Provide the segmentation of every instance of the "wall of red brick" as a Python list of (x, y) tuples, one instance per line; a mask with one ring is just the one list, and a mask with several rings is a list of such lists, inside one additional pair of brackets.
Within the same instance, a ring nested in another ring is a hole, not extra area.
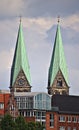
[[(74, 127), (78, 130), (79, 128), (79, 122), (78, 121), (79, 115), (75, 115), (71, 114), (73, 115), (69, 114), (59, 114), (59, 117), (61, 115), (65, 116), (65, 122), (59, 122), (58, 124), (59, 128), (61, 126), (65, 126), (65, 130), (68, 130), (69, 125), (70, 126), (72, 130)], [(68, 122), (68, 116), (70, 116), (72, 120), (73, 117), (76, 117), (77, 121), (76, 122), (70, 121), (72, 122)]]
[(5, 112), (7, 107), (9, 101), (10, 95), (11, 94), (4, 94), (4, 106)]
[(4, 108), (2, 110), (0, 107), (0, 116), (4, 116), (7, 105), (10, 97), (10, 93), (5, 94), (1, 93), (0, 94), (0, 103), (3, 103), (4, 104)]
[[(79, 115), (75, 115), (71, 114), (73, 115), (69, 114), (59, 114), (56, 112), (46, 112), (46, 130), (59, 130), (60, 126), (64, 126), (65, 128), (65, 130), (68, 130), (69, 125), (71, 128), (72, 130), (75, 126), (76, 130), (79, 130)], [(51, 113), (54, 114), (54, 127), (51, 128), (50, 125), (50, 115)], [(77, 121), (75, 122), (74, 123), (71, 119), (71, 122), (68, 122), (68, 116), (70, 116), (72, 120), (73, 117), (76, 117)], [(59, 116), (62, 116), (60, 115), (65, 116), (65, 122), (60, 122), (59, 120)]]
[(35, 117), (25, 117), (26, 122), (35, 122)]
[(54, 112), (53, 111), (54, 117), (54, 127), (50, 127), (50, 114), (53, 112), (46, 112), (46, 130), (58, 130), (58, 114)]

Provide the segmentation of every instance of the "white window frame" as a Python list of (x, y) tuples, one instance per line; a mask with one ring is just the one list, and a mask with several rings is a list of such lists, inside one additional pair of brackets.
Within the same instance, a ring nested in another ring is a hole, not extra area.
[(65, 126), (60, 126), (59, 130), (65, 130)]
[(67, 130), (71, 130), (71, 128), (72, 127), (68, 126)]
[(52, 112), (50, 115), (50, 124), (51, 124), (53, 125), (50, 125), (50, 129), (52, 127), (53, 129), (54, 125), (54, 114)]
[(4, 109), (4, 103), (0, 103), (0, 109)]
[(72, 121), (72, 117), (70, 116), (68, 116), (68, 122), (71, 122)]
[(59, 122), (65, 122), (66, 121), (66, 117), (64, 115), (60, 115), (59, 118)]
[(77, 122), (77, 118), (78, 117), (74, 116), (73, 115), (72, 120), (75, 124)]

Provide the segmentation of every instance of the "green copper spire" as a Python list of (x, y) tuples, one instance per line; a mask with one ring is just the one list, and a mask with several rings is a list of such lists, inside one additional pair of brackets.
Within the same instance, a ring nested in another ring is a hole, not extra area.
[(54, 45), (53, 52), (50, 65), (49, 69), (48, 82), (48, 86), (51, 86), (52, 85), (55, 78), (59, 70), (61, 71), (64, 78), (67, 84), (68, 84), (68, 73), (65, 59), (63, 46), (62, 41), (62, 39), (60, 29), (59, 20), (58, 23), (56, 34)]
[(29, 85), (30, 83), (30, 76), (29, 65), (27, 56), (25, 46), (23, 34), (21, 20), (20, 21), (20, 22), (18, 34), (16, 45), (14, 56), (12, 67), (11, 71), (11, 75), (10, 86), (13, 86), (18, 75), (21, 70), (23, 71), (26, 77), (26, 80), (27, 78)]

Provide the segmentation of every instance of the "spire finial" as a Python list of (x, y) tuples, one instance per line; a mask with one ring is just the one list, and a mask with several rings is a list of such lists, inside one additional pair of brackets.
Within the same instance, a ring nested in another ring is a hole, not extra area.
[(22, 21), (22, 16), (20, 14), (20, 24)]
[(60, 16), (58, 16), (58, 24), (60, 21)]

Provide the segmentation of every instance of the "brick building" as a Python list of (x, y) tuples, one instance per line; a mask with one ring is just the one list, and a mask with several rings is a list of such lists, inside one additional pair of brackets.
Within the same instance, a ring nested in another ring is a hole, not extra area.
[(79, 130), (79, 96), (75, 96), (59, 95), (54, 95), (52, 98), (52, 109), (51, 111), (47, 111), (46, 114), (46, 130)]
[(12, 115), (12, 117), (16, 118), (19, 115), (23, 115), (28, 122), (31, 121), (38, 121), (42, 123), (45, 126), (46, 130), (78, 130), (79, 128), (79, 96), (69, 96), (69, 91), (68, 72), (65, 58), (64, 51), (61, 34), (59, 22), (59, 19), (58, 22), (57, 29), (56, 33), (54, 45), (51, 60), (48, 75), (48, 83), (47, 87), (48, 91), (48, 94), (43, 92), (31, 92), (31, 83), (30, 69), (25, 47), (24, 36), (23, 38), (22, 24), (20, 20), (20, 22), (17, 39), (15, 50), (14, 54), (13, 61), (11, 69), (10, 84), (10, 93), (0, 93), (0, 117), (2, 118), (6, 112)]
[(5, 113), (10, 114), (14, 120), (19, 116), (19, 113), (17, 104), (15, 98), (13, 94), (10, 94), (10, 95), (6, 108)]
[[(65, 58), (64, 51), (61, 33), (60, 29), (59, 20), (58, 23), (57, 28), (54, 45), (51, 60), (48, 75), (48, 84), (47, 88), (48, 90), (48, 94), (44, 93), (40, 93), (36, 92), (36, 93), (31, 92), (31, 88), (30, 71), (28, 60), (26, 52), (24, 40), (21, 20), (20, 22), (17, 40), (15, 49), (13, 61), (11, 70), (10, 85), (10, 92), (14, 94), (14, 98), (16, 99), (17, 107), (18, 105), (19, 114), (24, 116), (28, 121), (39, 121), (43, 123), (46, 128), (46, 130), (78, 130), (78, 117), (79, 111), (75, 111), (77, 110), (78, 100), (79, 97), (77, 97), (77, 103), (75, 107), (74, 105), (73, 107), (73, 102), (75, 104), (76, 100), (76, 98), (72, 96), (69, 96), (69, 91), (68, 72)], [(46, 104), (47, 100), (49, 105), (48, 109), (46, 108), (47, 106)], [(51, 99), (52, 103), (52, 104), (49, 103)], [(74, 101), (71, 103), (68, 101)], [(60, 96), (57, 95), (62, 95), (62, 97)], [(68, 120), (71, 120), (69, 123)], [(76, 120), (75, 122), (74, 124), (74, 120)], [(49, 96), (49, 101), (48, 99)], [(51, 108), (52, 105), (52, 110)], [(51, 98), (52, 96), (52, 100)], [(44, 108), (45, 106), (45, 110)], [(46, 120), (46, 124), (45, 122)]]
[(18, 107), (17, 106), (16, 101), (13, 95), (12, 96), (10, 92), (6, 93), (8, 92), (1, 90), (0, 97), (0, 118), (1, 120), (2, 116), (3, 118), (6, 113), (9, 114), (14, 118), (15, 118), (19, 115), (18, 111)]
[(10, 93), (5, 93), (1, 92), (0, 95), (0, 119), (3, 117), (6, 112), (8, 102), (10, 97)]

